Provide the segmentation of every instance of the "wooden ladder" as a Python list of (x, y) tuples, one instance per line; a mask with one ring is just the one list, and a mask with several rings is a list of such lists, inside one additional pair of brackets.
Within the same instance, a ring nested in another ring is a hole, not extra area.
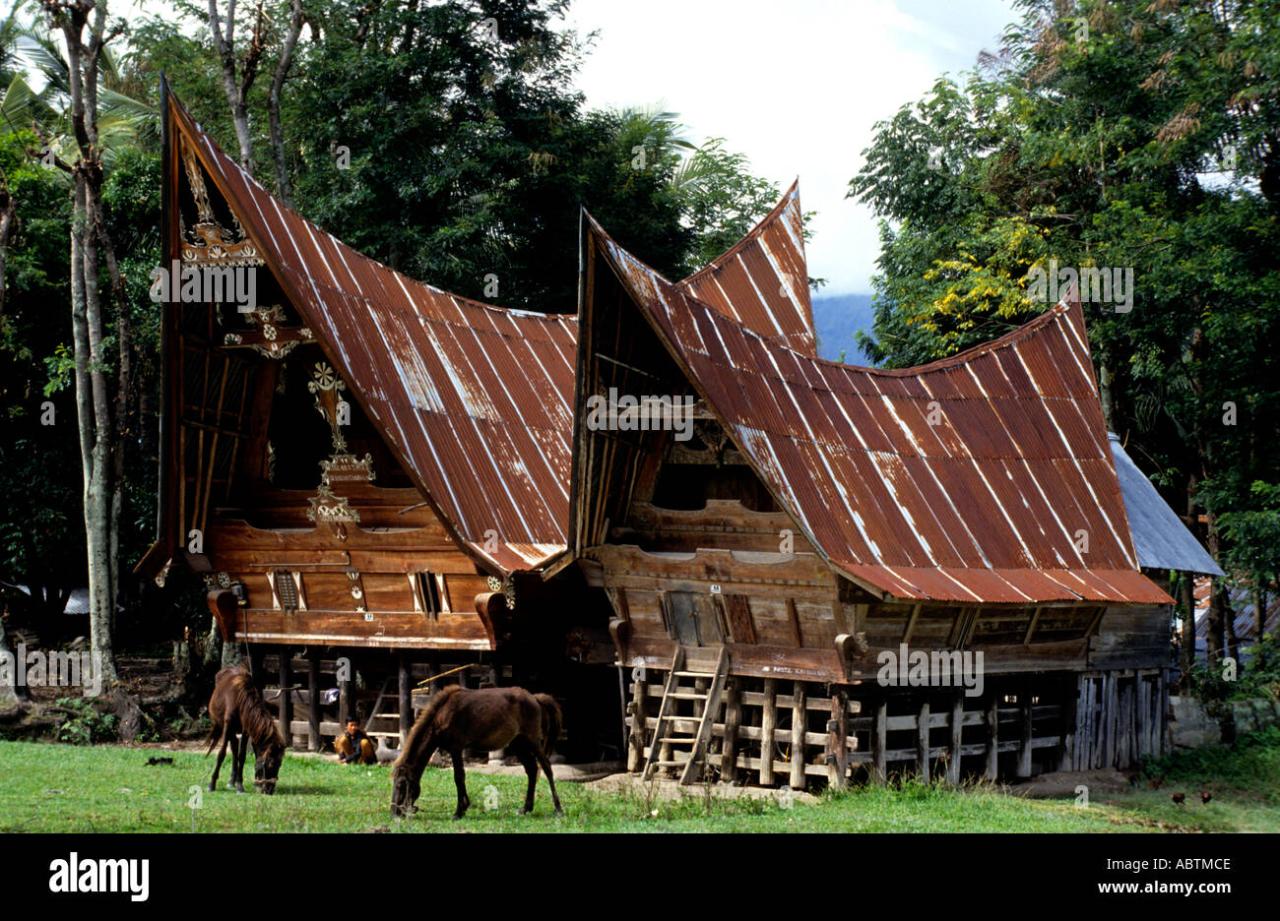
[[(667, 678), (654, 732), (647, 754), (643, 778), (648, 781), (660, 767), (682, 767), (680, 783), (686, 785), (700, 780), (705, 766), (707, 749), (711, 739), (713, 727), (722, 705), (722, 697), (728, 670), (728, 656), (726, 648), (721, 648), (713, 671), (698, 670), (687, 666), (684, 647), (677, 647)], [(689, 757), (663, 760), (661, 754), (663, 748), (690, 746)], [(687, 723), (697, 721), (697, 728), (693, 735), (673, 734), (672, 723), (678, 722)], [(686, 683), (687, 680), (705, 680), (709, 683), (704, 691)], [(680, 713), (679, 709), (681, 701), (689, 701), (694, 713)]]
[[(396, 678), (390, 677), (384, 680), (377, 697), (363, 728), (365, 732), (370, 738), (384, 740), (384, 744), (389, 744), (394, 741), (394, 747), (398, 748), (401, 744), (399, 726), (398, 697), (396, 693), (388, 693), (391, 684)], [(390, 699), (398, 708), (389, 712), (384, 712), (382, 708), (384, 701)], [(375, 722), (391, 720), (395, 729), (377, 728)]]

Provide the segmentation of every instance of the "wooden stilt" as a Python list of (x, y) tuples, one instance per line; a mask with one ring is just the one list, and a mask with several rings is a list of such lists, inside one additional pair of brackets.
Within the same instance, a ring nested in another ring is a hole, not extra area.
[(736, 779), (738, 731), (741, 718), (741, 700), (735, 680), (730, 678), (724, 690), (726, 704), (723, 745), (721, 760), (721, 776), (724, 781), (732, 784)]
[(412, 679), (409, 659), (405, 653), (399, 653), (398, 658), (398, 706), (400, 739), (402, 747), (406, 741), (414, 719), (412, 703)]
[(293, 743), (292, 730), (292, 692), (291, 651), (286, 647), (281, 647), (279, 654), (278, 682), (280, 690), (280, 695), (278, 705), (280, 728), (287, 748), (291, 748)]
[(988, 703), (986, 716), (987, 740), (985, 778), (993, 782), (999, 778), (999, 703), (1001, 695), (997, 692), (993, 692)]
[(351, 677), (343, 674), (340, 665), (338, 674), (339, 702), (339, 720), (340, 728), (345, 732), (345, 723), (353, 718), (359, 719), (355, 711), (354, 688), (354, 683)]
[(645, 678), (632, 682), (632, 699), (630, 704), (631, 724), (629, 736), (627, 771), (637, 772), (643, 769), (645, 762), (645, 744), (647, 729), (647, 675)]
[(887, 780), (887, 716), (888, 704), (887, 697), (881, 696), (876, 703), (874, 723), (871, 740), (873, 763), (871, 775), (872, 782), (876, 784), (884, 784)]
[(774, 774), (773, 761), (775, 745), (776, 715), (776, 679), (766, 678), (764, 682), (764, 699), (762, 711), (761, 736), (760, 781), (762, 786), (774, 786)]
[(321, 716), (320, 689), (320, 661), (318, 651), (310, 650), (308, 654), (308, 751), (317, 752), (322, 748), (320, 732)]
[(1024, 682), (1019, 690), (1018, 699), (1021, 718), (1017, 766), (1016, 773), (1018, 777), (1023, 778), (1030, 777), (1032, 772), (1032, 753), (1033, 719), (1031, 686), (1029, 682)]
[(828, 727), (828, 778), (831, 789), (842, 790), (848, 786), (848, 747), (847, 743), (848, 725), (848, 702), (847, 693), (841, 688), (833, 688), (831, 694), (831, 703), (832, 717)]
[(917, 754), (917, 770), (921, 783), (930, 783), (930, 721), (931, 717), (929, 701), (925, 699), (921, 704), (917, 719), (917, 738), (916, 742)]
[(805, 742), (807, 717), (806, 700), (806, 686), (804, 682), (796, 681), (793, 686), (793, 696), (791, 740), (790, 785), (793, 790), (799, 791), (805, 788), (806, 747)]
[(963, 690), (957, 690), (953, 698), (950, 723), (950, 737), (949, 758), (947, 766), (947, 782), (953, 785), (959, 785), (960, 776), (964, 711), (964, 694)]

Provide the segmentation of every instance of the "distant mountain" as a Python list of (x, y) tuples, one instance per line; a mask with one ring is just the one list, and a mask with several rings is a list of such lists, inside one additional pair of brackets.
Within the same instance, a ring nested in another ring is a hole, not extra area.
[(871, 333), (873, 323), (872, 294), (847, 294), (815, 297), (812, 302), (819, 355), (830, 360), (840, 360), (842, 350), (845, 363), (865, 365), (870, 363), (855, 340), (856, 331), (862, 330)]

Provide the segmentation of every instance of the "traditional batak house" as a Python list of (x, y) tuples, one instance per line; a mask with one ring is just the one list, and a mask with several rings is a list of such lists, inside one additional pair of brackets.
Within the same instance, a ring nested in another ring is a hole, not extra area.
[[(567, 698), (566, 731), (618, 743), (618, 684), (611, 668), (580, 668), (594, 658), (611, 661), (604, 604), (571, 567), (547, 584), (541, 572), (565, 552), (577, 318), (494, 308), (414, 281), (359, 254), (280, 203), (213, 143), (172, 96), (164, 94), (165, 267), (184, 278), (224, 281), (221, 293), (173, 285), (163, 320), (163, 396), (159, 540), (138, 568), (154, 576), (180, 564), (204, 575), (211, 609), (226, 640), (247, 647), (252, 662), (268, 652), (278, 675), (283, 728), (306, 735), (314, 749), (354, 710), (357, 674), (373, 697), (371, 731), (395, 737), (413, 717), (412, 694), (422, 679), (467, 663), (484, 662)], [(306, 705), (307, 720), (293, 721), (292, 702)]]
[[(924, 776), (1025, 776), (1051, 769), (1125, 766), (1164, 749), (1172, 599), (1140, 569), (1100, 405), (1081, 306), (1067, 300), (1004, 337), (927, 366), (891, 371), (846, 366), (814, 356), (805, 295), (798, 201), (784, 230), (797, 238), (798, 265), (779, 266), (764, 241), (750, 239), (705, 274), (703, 285), (673, 285), (618, 246), (596, 222), (585, 220), (570, 547), (590, 580), (608, 592), (619, 662), (631, 670), (628, 708), (630, 769), (802, 788), (812, 778), (842, 786), (857, 775), (879, 780), (904, 767)], [(649, 401), (658, 422), (598, 410), (622, 394)], [(690, 404), (691, 427), (678, 413)]]

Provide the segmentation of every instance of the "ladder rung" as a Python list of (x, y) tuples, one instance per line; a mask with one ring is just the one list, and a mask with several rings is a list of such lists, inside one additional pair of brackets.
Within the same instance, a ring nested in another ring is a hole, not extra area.
[(690, 671), (678, 671), (674, 673), (676, 677), (681, 677), (704, 678), (709, 679), (714, 677), (713, 673)]
[(688, 744), (695, 743), (698, 739), (695, 737), (681, 737), (663, 736), (659, 741), (659, 746), (669, 743), (672, 744)]
[(673, 691), (666, 695), (671, 698), (677, 699), (698, 700), (705, 701), (708, 696), (707, 692), (681, 691)]

